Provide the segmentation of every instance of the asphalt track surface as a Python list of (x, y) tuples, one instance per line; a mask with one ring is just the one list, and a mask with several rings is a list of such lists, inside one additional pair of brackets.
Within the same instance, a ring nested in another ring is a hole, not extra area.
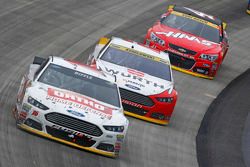
[(250, 69), (249, 69), (231, 82), (217, 97), (212, 103), (209, 107), (205, 115), (198, 133), (197, 138), (197, 150), (198, 160), (200, 167), (249, 167), (250, 163), (250, 111), (250, 105), (249, 101), (250, 97)]
[(204, 115), (209, 105), (229, 82), (248, 68), (250, 60), (249, 52), (250, 35), (249, 31), (250, 25), (250, 17), (245, 14), (247, 1), (223, 0), (176, 0), (174, 3), (191, 7), (223, 18), (228, 24), (228, 31), (231, 48), (215, 80), (211, 81), (194, 77), (174, 71), (174, 77), (179, 94), (179, 98), (170, 125), (166, 127), (152, 124), (135, 119), (129, 118), (131, 125), (121, 153), (118, 159), (108, 158), (77, 149), (27, 133), (16, 128), (14, 121), (10, 112), (15, 102), (15, 98), (21, 77), (35, 56), (41, 56), (46, 57), (51, 54), (69, 58), (75, 58), (81, 61), (85, 61), (92, 47), (99, 37), (107, 35), (114, 35), (141, 42), (147, 30), (164, 11), (169, 3), (161, 0), (52, 0), (0, 0), (0, 7), (0, 134), (0, 167), (43, 167), (58, 166), (62, 167), (75, 166), (139, 166), (198, 167), (196, 151), (196, 136)]

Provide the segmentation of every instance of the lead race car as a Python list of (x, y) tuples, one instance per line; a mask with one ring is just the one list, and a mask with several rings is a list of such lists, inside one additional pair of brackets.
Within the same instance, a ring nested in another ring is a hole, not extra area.
[(123, 107), (127, 115), (155, 123), (165, 125), (169, 123), (172, 114), (177, 100), (177, 92), (174, 87), (174, 83), (169, 60), (167, 54), (144, 46), (132, 41), (123, 40), (119, 38), (113, 37), (112, 39), (102, 38), (96, 47), (94, 52), (89, 56), (88, 63), (91, 66), (116, 76), (121, 95)]
[(213, 79), (217, 72), (225, 57), (229, 47), (227, 35), (225, 30), (226, 24), (219, 19), (201, 12), (185, 7), (181, 7), (170, 5), (167, 13), (162, 15), (160, 20), (156, 22), (154, 26), (149, 29), (145, 38), (144, 43), (149, 46), (169, 53), (169, 57), (173, 69), (190, 74), (201, 77), (209, 79)]
[(27, 131), (67, 144), (78, 148), (87, 150), (107, 156), (114, 157), (118, 156), (123, 140), (125, 137), (129, 122), (124, 115), (119, 92), (118, 87), (113, 76), (109, 75), (73, 61), (67, 60), (57, 57), (50, 57), (46, 60), (38, 57), (36, 57), (30, 66), (28, 72), (23, 78), (18, 92), (17, 103), (13, 111), (18, 127)]

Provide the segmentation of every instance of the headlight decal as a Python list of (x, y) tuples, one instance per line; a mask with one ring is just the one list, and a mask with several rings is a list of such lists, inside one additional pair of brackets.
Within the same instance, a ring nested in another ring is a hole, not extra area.
[(156, 97), (157, 101), (164, 103), (172, 103), (174, 99), (173, 97), (157, 97), (157, 99)]
[(152, 32), (151, 31), (150, 37), (152, 41), (156, 42), (162, 46), (165, 46), (165, 41), (160, 38), (157, 36)]
[(200, 57), (201, 59), (208, 60), (213, 62), (213, 61), (217, 60), (218, 56), (217, 54), (210, 54), (212, 55), (208, 54), (201, 54)]
[(105, 129), (109, 131), (118, 132), (123, 132), (124, 130), (124, 126), (112, 126), (105, 125), (103, 126), (104, 128)]
[(40, 109), (44, 110), (48, 110), (49, 108), (36, 100), (30, 96), (28, 98), (28, 103)]

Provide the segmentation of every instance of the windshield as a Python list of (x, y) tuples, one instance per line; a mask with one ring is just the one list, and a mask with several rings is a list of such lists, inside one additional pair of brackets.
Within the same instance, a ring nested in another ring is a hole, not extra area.
[[(191, 19), (195, 17), (189, 16), (185, 16), (185, 14), (182, 15), (184, 16), (174, 15), (176, 14), (171, 14), (166, 17), (164, 17), (161, 21), (161, 23), (167, 26), (184, 31), (195, 35), (210, 41), (217, 43), (221, 42), (220, 41), (219, 29), (214, 27), (218, 27), (217, 26), (211, 23), (202, 20), (197, 18), (193, 19)], [(200, 20), (201, 21), (196, 21), (196, 20)]]
[(53, 86), (75, 92), (98, 100), (112, 105), (118, 107), (120, 107), (120, 103), (119, 99), (118, 90), (116, 84), (93, 76), (88, 74), (77, 71), (53, 64), (50, 64), (46, 69), (38, 80), (40, 82)]
[(162, 79), (166, 80), (171, 81), (171, 74), (170, 67), (167, 61), (163, 59), (137, 51), (133, 49), (131, 49), (117, 45), (112, 44), (105, 52), (101, 58), (101, 60), (102, 60), (118, 65), (137, 70)]

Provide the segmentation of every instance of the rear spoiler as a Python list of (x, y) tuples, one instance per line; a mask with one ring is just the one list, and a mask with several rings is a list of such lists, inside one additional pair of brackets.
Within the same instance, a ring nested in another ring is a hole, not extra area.
[(98, 43), (98, 44), (102, 45), (106, 45), (110, 40), (110, 39), (105, 37), (101, 37)]
[(46, 61), (46, 59), (41, 57), (35, 56), (33, 62), (33, 64), (41, 65), (42, 63)]
[(176, 5), (169, 5), (167, 9), (169, 10), (174, 8)]
[(226, 30), (227, 24), (228, 23), (222, 22), (223, 30)]

